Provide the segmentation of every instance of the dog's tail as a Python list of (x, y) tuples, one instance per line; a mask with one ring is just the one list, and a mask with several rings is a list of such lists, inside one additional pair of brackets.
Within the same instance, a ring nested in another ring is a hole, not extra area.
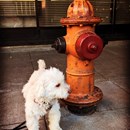
[(45, 69), (46, 67), (45, 61), (41, 59), (40, 58), (37, 62), (38, 64), (38, 68), (41, 69)]

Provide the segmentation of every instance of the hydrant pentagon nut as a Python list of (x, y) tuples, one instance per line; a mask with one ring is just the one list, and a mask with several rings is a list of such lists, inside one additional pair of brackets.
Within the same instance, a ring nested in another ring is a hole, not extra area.
[(102, 51), (103, 47), (103, 43), (102, 39), (93, 32), (87, 32), (83, 34), (79, 36), (79, 37), (76, 42), (75, 46), (77, 53), (81, 58), (81, 59), (86, 60), (84, 59), (92, 60), (98, 57)]

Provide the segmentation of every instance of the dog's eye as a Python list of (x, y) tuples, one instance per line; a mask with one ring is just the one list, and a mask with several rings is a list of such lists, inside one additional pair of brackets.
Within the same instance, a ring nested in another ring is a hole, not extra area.
[(60, 87), (60, 83), (56, 85), (56, 87)]

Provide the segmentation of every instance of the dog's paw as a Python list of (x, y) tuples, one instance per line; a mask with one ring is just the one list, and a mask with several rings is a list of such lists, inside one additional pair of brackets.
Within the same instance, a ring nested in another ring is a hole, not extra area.
[(59, 127), (58, 130), (62, 130), (63, 129)]
[(53, 128), (49, 130), (62, 130), (60, 127), (58, 128)]
[(57, 127), (55, 126), (49, 126), (50, 130), (62, 130), (62, 128), (58, 126)]

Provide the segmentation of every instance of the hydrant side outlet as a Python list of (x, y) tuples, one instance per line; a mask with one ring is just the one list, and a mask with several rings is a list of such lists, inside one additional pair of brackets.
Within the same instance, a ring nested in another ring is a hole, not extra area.
[(57, 39), (54, 43), (54, 45), (53, 43), (51, 47), (56, 49), (59, 53), (65, 53), (66, 49), (66, 42), (64, 38), (65, 37), (61, 37), (57, 38)]

